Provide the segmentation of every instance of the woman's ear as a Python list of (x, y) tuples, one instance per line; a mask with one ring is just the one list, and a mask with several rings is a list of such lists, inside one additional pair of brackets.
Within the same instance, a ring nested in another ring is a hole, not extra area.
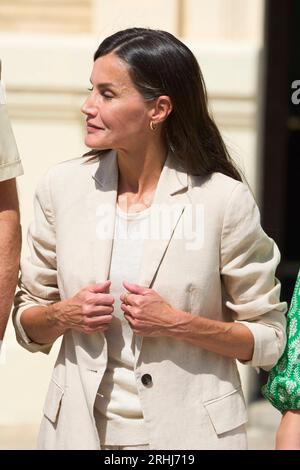
[(167, 119), (173, 108), (172, 102), (170, 97), (166, 95), (161, 95), (156, 99), (155, 104), (151, 110), (150, 116), (151, 122), (152, 120), (155, 124), (159, 124), (163, 122)]

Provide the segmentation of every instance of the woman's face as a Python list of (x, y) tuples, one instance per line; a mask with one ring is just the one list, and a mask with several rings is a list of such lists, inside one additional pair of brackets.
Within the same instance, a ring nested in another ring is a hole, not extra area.
[(149, 135), (150, 110), (153, 105), (153, 102), (146, 103), (140, 93), (136, 90), (130, 77), (128, 71), (126, 64), (113, 53), (111, 53), (97, 59), (94, 64), (91, 78), (92, 88), (88, 97), (82, 107), (82, 112), (86, 115), (87, 129), (87, 133), (85, 139), (85, 143), (88, 147), (98, 149), (128, 149), (140, 142)]

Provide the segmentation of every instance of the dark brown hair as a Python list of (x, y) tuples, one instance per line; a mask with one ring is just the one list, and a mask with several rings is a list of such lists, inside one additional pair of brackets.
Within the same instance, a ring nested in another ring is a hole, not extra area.
[(171, 34), (165, 31), (140, 28), (130, 28), (116, 33), (106, 38), (100, 45), (94, 55), (94, 60), (112, 52), (127, 64), (130, 76), (136, 88), (146, 100), (152, 100), (161, 95), (167, 95), (172, 99), (173, 109), (165, 123), (165, 136), (168, 148), (172, 153), (175, 163), (182, 169), (193, 175), (208, 175), (214, 172), (220, 172), (237, 180), (241, 181), (242, 179), (228, 152), (218, 129), (208, 111), (206, 88), (198, 62), (189, 48)]

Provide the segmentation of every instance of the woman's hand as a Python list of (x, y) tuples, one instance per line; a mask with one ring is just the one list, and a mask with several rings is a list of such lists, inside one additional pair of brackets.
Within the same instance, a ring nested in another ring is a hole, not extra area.
[(124, 316), (134, 333), (139, 336), (169, 336), (180, 322), (182, 317), (186, 313), (175, 309), (158, 294), (152, 289), (147, 288), (134, 284), (123, 282), (124, 287), (127, 289), (128, 293), (120, 295), (120, 300), (122, 301), (121, 308), (124, 312)]
[(87, 286), (81, 290), (74, 296), (68, 300), (62, 301), (52, 305), (50, 310), (47, 315), (49, 320), (53, 322), (58, 328), (64, 331), (72, 329), (88, 334), (96, 332), (105, 332), (113, 318), (112, 314), (114, 309), (113, 307), (114, 297), (104, 292), (109, 288), (111, 281), (105, 281), (104, 283)]
[(254, 341), (252, 333), (246, 326), (236, 322), (227, 322), (210, 319), (200, 315), (196, 315), (174, 308), (153, 290), (134, 284), (123, 282), (124, 286), (128, 292), (120, 296), (122, 303), (120, 308), (124, 311), (124, 315), (134, 333), (139, 336), (157, 337), (158, 336), (167, 336), (177, 340), (188, 342), (193, 345), (224, 356), (237, 358), (244, 361), (250, 361), (253, 355)]

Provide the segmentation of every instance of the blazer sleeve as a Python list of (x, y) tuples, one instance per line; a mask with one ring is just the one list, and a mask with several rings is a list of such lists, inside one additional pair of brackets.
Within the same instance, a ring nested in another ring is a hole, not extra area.
[(40, 351), (48, 354), (53, 344), (39, 344), (32, 341), (27, 335), (21, 323), (21, 317), (23, 312), (30, 307), (41, 305), (46, 306), (51, 304), (60, 300), (59, 290), (57, 282), (56, 246), (55, 221), (53, 211), (51, 205), (51, 201), (49, 185), (49, 175), (48, 173), (39, 185), (36, 191), (34, 201), (34, 220), (31, 224), (28, 233), (29, 257), (21, 263), (21, 274), (18, 285), (19, 287), (15, 297), (15, 306), (13, 312), (13, 321), (18, 342), (26, 349), (32, 352)]
[(285, 329), (286, 325), (285, 313), (287, 309), (287, 304), (280, 301), (280, 283), (275, 276), (275, 272), (280, 260), (280, 253), (274, 241), (266, 235), (261, 226), (259, 210), (247, 186), (239, 182), (232, 192), (225, 209), (222, 232), (221, 245), (221, 274), (224, 296), (225, 308), (229, 310), (233, 319), (242, 323), (249, 328), (254, 338), (254, 351), (252, 359), (244, 364), (263, 368), (267, 370), (271, 369), (283, 353), (286, 341)]

